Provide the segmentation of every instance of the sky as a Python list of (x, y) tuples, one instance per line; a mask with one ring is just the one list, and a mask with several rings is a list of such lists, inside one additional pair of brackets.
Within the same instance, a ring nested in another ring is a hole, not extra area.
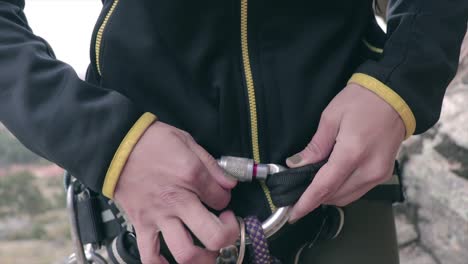
[(26, 0), (26, 6), (25, 11), (29, 24), (36, 35), (40, 36), (49, 42), (53, 49), (58, 59), (72, 65), (79, 75), (83, 77), (90, 60), (89, 51), (91, 38), (91, 34), (100, 11), (102, 5), (100, 0)]

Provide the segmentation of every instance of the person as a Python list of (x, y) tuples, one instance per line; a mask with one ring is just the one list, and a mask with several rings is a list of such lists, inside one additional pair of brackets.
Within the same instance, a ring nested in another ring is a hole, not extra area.
[[(31, 31), (23, 12), (24, 0), (0, 0), (0, 120), (31, 150), (63, 167), (91, 189), (117, 201), (128, 215), (136, 230), (138, 243), (143, 263), (168, 263), (160, 253), (160, 233), (164, 239), (175, 260), (180, 263), (213, 263), (219, 249), (234, 242), (240, 232), (233, 212), (240, 215), (255, 214), (264, 219), (274, 209), (265, 184), (241, 184), (226, 178), (214, 159), (223, 155), (251, 157), (256, 161), (284, 164), (292, 168), (329, 159), (291, 211), (290, 222), (295, 225), (308, 221), (306, 215), (321, 204), (344, 206), (347, 217), (342, 234), (336, 239), (304, 248), (299, 258), (302, 263), (399, 263), (391, 204), (384, 202), (355, 201), (376, 185), (389, 179), (398, 148), (404, 139), (427, 130), (438, 120), (445, 89), (456, 72), (460, 46), (467, 27), (468, 4), (466, 0), (441, 1), (390, 0), (388, 12), (388, 33), (384, 34), (376, 24), (371, 1), (279, 1), (273, 0), (203, 1), (105, 0), (92, 37), (91, 60), (85, 81), (80, 80), (71, 67), (56, 59), (49, 44)], [(272, 252), (285, 261), (300, 248), (293, 236), (285, 234), (275, 242), (282, 250)], [(200, 240), (204, 247), (194, 246), (190, 233)], [(213, 210), (224, 211), (217, 216)]]

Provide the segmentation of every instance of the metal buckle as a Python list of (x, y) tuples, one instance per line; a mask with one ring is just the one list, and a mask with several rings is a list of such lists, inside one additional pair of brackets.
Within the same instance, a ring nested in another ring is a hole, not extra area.
[(67, 208), (70, 222), (71, 230), (71, 235), (72, 243), (74, 247), (74, 253), (70, 255), (67, 261), (68, 264), (86, 264), (90, 263), (101, 264), (107, 264), (107, 261), (98, 253), (94, 249), (91, 244), (86, 245), (86, 248), (84, 248), (80, 235), (78, 228), (78, 224), (77, 220), (75, 202), (76, 192), (78, 184), (76, 180), (66, 183), (67, 187)]
[[(286, 170), (286, 167), (276, 164), (256, 164), (252, 159), (228, 156), (223, 156), (218, 161), (219, 166), (224, 169), (227, 175), (235, 178), (240, 181), (252, 181), (257, 179), (264, 180), (270, 175)], [(262, 223), (262, 227), (267, 238), (271, 237), (283, 227), (287, 222), (289, 218), (289, 214), (290, 206), (279, 208), (269, 217)], [(246, 244), (250, 244), (250, 241), (247, 237)]]

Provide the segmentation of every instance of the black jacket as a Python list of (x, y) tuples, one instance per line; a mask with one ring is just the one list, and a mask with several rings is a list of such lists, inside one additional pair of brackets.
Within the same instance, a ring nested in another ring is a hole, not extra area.
[[(373, 90), (397, 110), (405, 122), (408, 135), (424, 132), (438, 120), (445, 89), (456, 72), (460, 47), (467, 26), (468, 0), (390, 0), (387, 36), (377, 27), (373, 13), (372, 1), (248, 0), (223, 1), (211, 0), (104, 0), (103, 10), (96, 24), (91, 45), (91, 60), (86, 81), (81, 81), (71, 67), (55, 59), (51, 49), (44, 40), (32, 33), (23, 14), (24, 0), (0, 0), (0, 120), (30, 149), (63, 167), (95, 191), (101, 192), (109, 167), (117, 166), (113, 174), (118, 174), (130, 150), (120, 143), (131, 137), (134, 143), (152, 119), (148, 114), (138, 125), (134, 125), (145, 112), (154, 113), (160, 120), (187, 131), (214, 156), (227, 155), (254, 157), (257, 161), (283, 163), (285, 158), (304, 147), (315, 131), (322, 111), (355, 73), (351, 80)], [(268, 214), (264, 196), (258, 185), (240, 185), (233, 206), (255, 205), (263, 217)], [(112, 159), (120, 145), (123, 150), (119, 159)], [(133, 127), (134, 133), (122, 140)], [(112, 187), (105, 194), (112, 197)]]

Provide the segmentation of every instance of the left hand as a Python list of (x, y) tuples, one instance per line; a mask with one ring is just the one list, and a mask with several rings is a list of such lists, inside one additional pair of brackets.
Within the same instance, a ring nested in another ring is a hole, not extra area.
[(289, 222), (295, 222), (322, 204), (329, 204), (339, 206), (344, 206), (358, 199), (375, 186), (390, 179), (393, 171), (395, 158), (406, 133), (405, 125), (397, 112), (385, 101), (368, 89), (355, 84), (348, 84), (330, 103), (322, 114), (317, 131), (308, 145), (302, 151), (287, 159), (286, 163), (290, 168), (299, 167), (329, 158), (327, 162), (318, 172), (313, 181), (292, 209)]

